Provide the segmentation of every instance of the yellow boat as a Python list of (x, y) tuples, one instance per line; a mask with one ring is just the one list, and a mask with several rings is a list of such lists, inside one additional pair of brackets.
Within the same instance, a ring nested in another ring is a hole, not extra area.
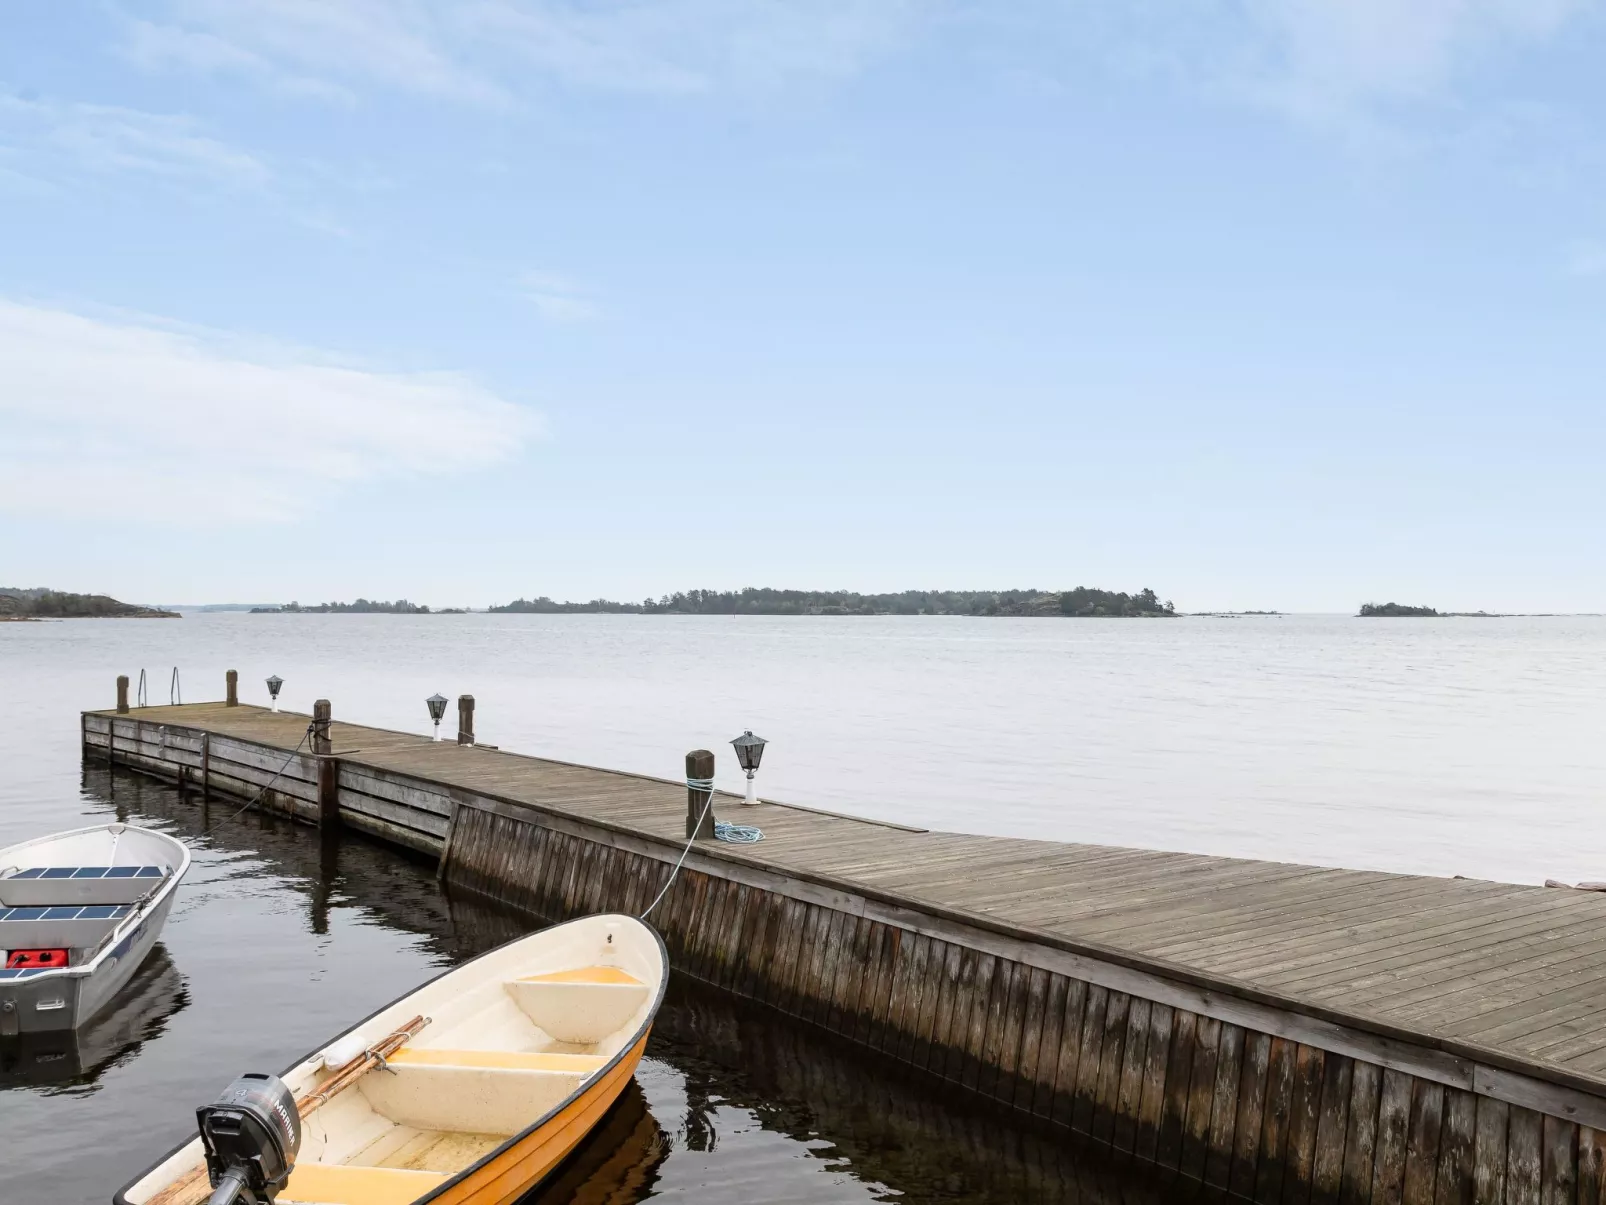
[(608, 1112), (635, 1072), (667, 981), (668, 963), (662, 940), (645, 922), (625, 915), (599, 915), (564, 923), (503, 946), (441, 976), (381, 1010), (277, 1077), (243, 1076), (211, 1106), (199, 1110), (201, 1132), (116, 1194), (116, 1205), (170, 1205), (275, 1201), (280, 1205), (510, 1204), (545, 1181)]

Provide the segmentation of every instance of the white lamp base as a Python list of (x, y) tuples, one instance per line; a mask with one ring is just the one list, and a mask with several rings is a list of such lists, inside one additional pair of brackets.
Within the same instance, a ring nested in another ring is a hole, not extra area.
[(746, 787), (746, 794), (743, 802), (745, 806), (751, 806), (757, 804), (755, 781), (752, 777), (748, 777)]

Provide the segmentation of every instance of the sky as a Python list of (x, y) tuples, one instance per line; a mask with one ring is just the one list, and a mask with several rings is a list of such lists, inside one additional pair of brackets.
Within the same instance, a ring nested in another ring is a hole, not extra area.
[(641, 598), (686, 588), (1153, 588), (1180, 607), (1336, 611), (1390, 598), (1457, 609), (1606, 611), (1606, 370), (1606, 5), (1582, 0), (636, 0), (0, 0), (0, 585), (47, 585), (157, 603), (388, 598), (473, 607), (524, 596)]

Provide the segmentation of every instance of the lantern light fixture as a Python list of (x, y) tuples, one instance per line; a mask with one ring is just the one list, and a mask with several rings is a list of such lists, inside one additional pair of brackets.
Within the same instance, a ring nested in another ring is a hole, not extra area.
[(441, 740), (440, 726), (449, 701), (446, 697), (437, 692), (425, 701), (434, 726), (434, 741)]
[(274, 713), (278, 711), (278, 701), (280, 692), (283, 685), (283, 679), (276, 675), (272, 675), (265, 680), (270, 695), (271, 709)]
[(746, 775), (747, 783), (744, 805), (752, 805), (757, 803), (754, 778), (762, 757), (764, 747), (767, 743), (766, 739), (754, 735), (751, 730), (747, 730), (742, 735), (731, 742), (738, 758), (738, 763)]

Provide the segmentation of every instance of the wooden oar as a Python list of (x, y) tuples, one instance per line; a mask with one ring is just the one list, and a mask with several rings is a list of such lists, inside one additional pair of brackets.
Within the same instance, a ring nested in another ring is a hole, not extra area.
[[(397, 1051), (430, 1023), (430, 1018), (419, 1015), (372, 1046), (317, 1089), (296, 1098), (296, 1108), (303, 1121), (332, 1097), (347, 1089), (364, 1075)], [(206, 1166), (204, 1161), (151, 1198), (146, 1205), (203, 1205), (212, 1191)]]

